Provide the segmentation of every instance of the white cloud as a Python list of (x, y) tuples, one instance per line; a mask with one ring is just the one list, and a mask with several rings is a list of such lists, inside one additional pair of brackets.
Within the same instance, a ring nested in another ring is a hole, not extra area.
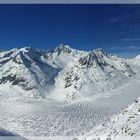
[(125, 38), (120, 41), (127, 41), (125, 42), (130, 41), (140, 41), (140, 38)]
[(114, 51), (129, 51), (131, 54), (131, 51), (140, 51), (140, 46), (133, 45), (130, 45), (126, 46), (122, 46), (124, 47), (120, 46), (122, 47), (118, 46), (117, 46), (109, 48), (109, 50)]

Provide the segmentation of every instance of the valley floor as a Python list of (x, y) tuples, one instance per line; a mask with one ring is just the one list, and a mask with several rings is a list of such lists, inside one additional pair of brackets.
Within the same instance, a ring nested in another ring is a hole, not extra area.
[[(111, 94), (103, 93), (105, 94), (101, 96), (97, 96), (92, 99), (85, 99), (85, 101), (58, 101), (49, 99), (47, 100), (40, 99), (36, 100), (16, 98), (10, 98), (2, 96), (0, 98), (0, 123), (2, 127), (10, 131), (14, 132), (23, 136), (75, 136), (80, 135), (89, 131), (99, 124), (103, 123), (106, 120), (110, 118), (112, 114), (116, 113), (121, 109), (127, 105), (133, 102), (139, 96), (140, 86), (139, 88), (140, 82), (139, 78), (138, 80), (133, 80), (129, 83), (119, 89), (112, 91)], [(135, 88), (135, 93), (134, 91)]]

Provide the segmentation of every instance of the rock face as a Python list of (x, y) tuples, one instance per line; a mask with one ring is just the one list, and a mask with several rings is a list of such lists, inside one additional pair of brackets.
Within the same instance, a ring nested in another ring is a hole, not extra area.
[(19, 49), (13, 49), (9, 51), (4, 51), (0, 52), (0, 91), (2, 95), (4, 94), (8, 96), (13, 96), (18, 94), (19, 96), (30, 97), (43, 98), (47, 97), (52, 98), (60, 98), (64, 99), (68, 98), (73, 99), (77, 99), (85, 97), (90, 97), (96, 94), (110, 90), (119, 86), (123, 83), (130, 79), (130, 77), (133, 77), (134, 73), (130, 66), (128, 64), (126, 60), (118, 57), (114, 55), (109, 55), (105, 53), (103, 49), (96, 49), (90, 52), (80, 51), (72, 48), (67, 45), (60, 44), (57, 48), (50, 50), (46, 52), (31, 48), (32, 47), (27, 47)]

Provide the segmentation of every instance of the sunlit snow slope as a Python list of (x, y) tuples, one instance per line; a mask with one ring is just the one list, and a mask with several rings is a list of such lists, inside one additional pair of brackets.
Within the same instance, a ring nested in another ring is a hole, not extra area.
[(132, 79), (135, 73), (125, 59), (119, 57), (114, 55), (109, 55), (105, 53), (103, 49), (96, 49), (92, 51), (88, 52), (76, 50), (71, 48), (67, 45), (60, 44), (57, 48), (50, 50), (46, 52), (31, 48), (32, 47), (27, 47), (19, 49), (14, 49), (7, 51), (2, 51), (0, 54), (0, 96), (10, 97), (8, 96), (15, 97), (44, 98), (63, 99), (79, 99), (88, 98), (101, 93), (109, 91), (118, 87)]
[[(101, 125), (94, 127), (95, 128), (88, 133), (83, 135), (84, 136), (79, 137), (80, 140), (82, 140), (86, 138), (90, 140), (96, 137), (96, 138), (99, 137), (105, 138), (110, 137), (114, 140), (128, 139), (131, 140), (139, 140), (140, 138), (140, 95), (139, 90), (140, 92), (140, 68), (139, 64), (140, 64), (139, 56), (135, 57), (135, 58), (128, 60), (129, 65), (131, 66), (136, 73), (136, 74), (133, 80), (123, 87), (122, 87), (115, 90), (113, 91), (117, 93), (113, 98), (110, 96), (109, 95), (108, 101), (112, 101), (111, 102), (107, 102), (112, 106), (113, 105), (117, 106), (113, 108), (116, 110), (119, 104), (120, 108), (124, 108), (120, 111), (115, 113), (111, 118), (106, 121)], [(125, 106), (122, 105), (125, 104)], [(136, 95), (137, 93), (137, 97)]]

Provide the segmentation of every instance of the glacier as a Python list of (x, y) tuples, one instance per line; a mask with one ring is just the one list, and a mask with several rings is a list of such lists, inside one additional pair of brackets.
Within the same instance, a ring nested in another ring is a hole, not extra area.
[[(102, 124), (106, 124), (112, 118), (116, 118), (121, 110), (127, 106), (132, 104), (140, 95), (139, 93), (140, 89), (140, 61), (139, 56), (132, 59), (126, 59), (117, 55), (107, 54), (103, 49), (99, 48), (88, 52), (74, 49), (67, 45), (61, 44), (58, 47), (45, 51), (40, 50), (29, 47), (20, 48), (20, 49), (15, 48), (11, 50), (0, 52), (0, 121), (1, 127), (25, 137), (40, 136), (52, 137), (63, 136), (77, 138), (83, 138), (94, 135), (96, 131), (100, 135), (106, 134), (106, 131), (111, 133), (113, 132), (107, 130), (114, 128), (118, 130), (122, 130), (122, 126), (115, 128), (114, 124), (109, 123), (108, 127), (102, 126)], [(118, 125), (119, 121), (118, 119), (115, 123)], [(134, 109), (130, 108), (130, 112)], [(140, 136), (138, 132), (136, 136)], [(120, 120), (125, 119), (120, 117)]]

